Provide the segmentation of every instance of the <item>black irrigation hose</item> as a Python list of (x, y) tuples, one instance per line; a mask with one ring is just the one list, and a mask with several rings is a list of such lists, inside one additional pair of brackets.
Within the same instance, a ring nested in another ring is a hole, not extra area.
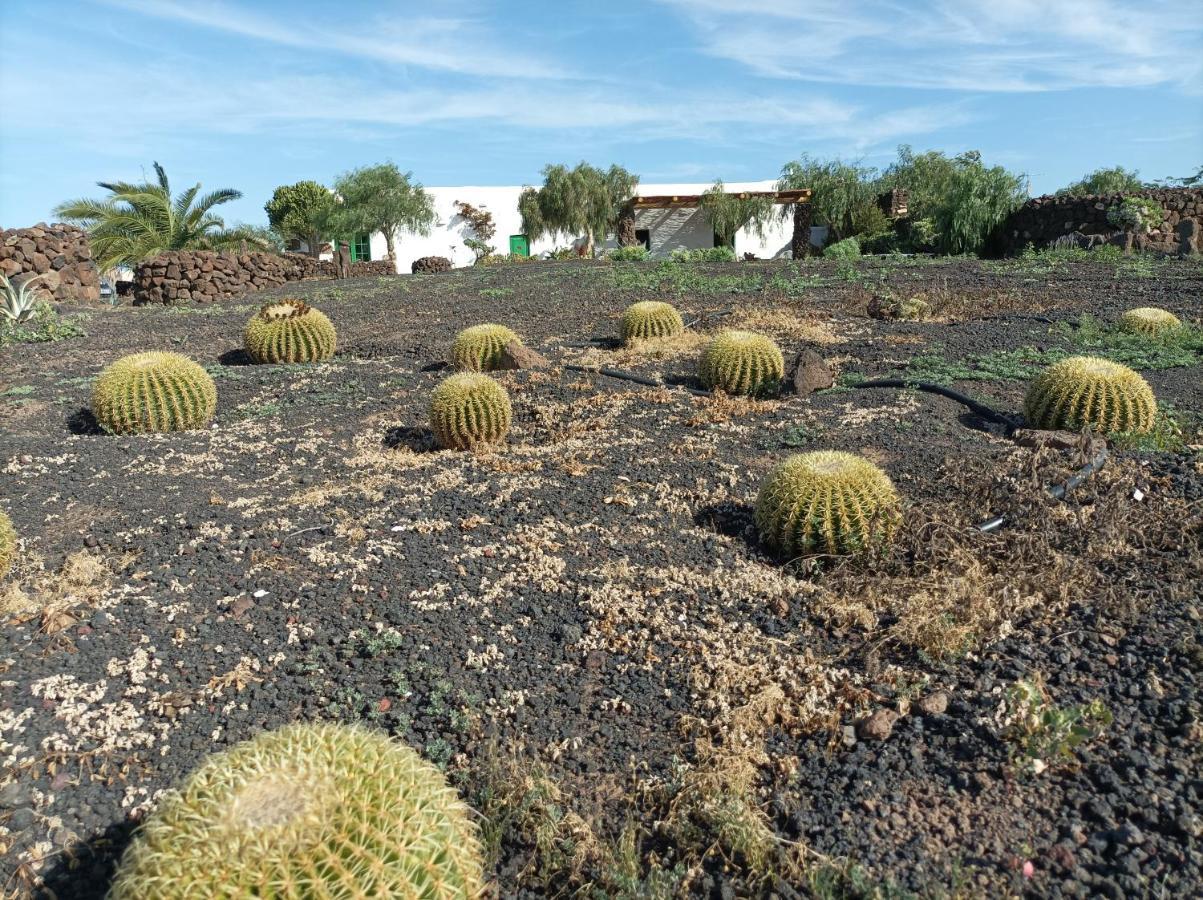
[(940, 385), (924, 382), (901, 379), (877, 379), (857, 383), (849, 386), (859, 389), (872, 388), (907, 388), (940, 395), (962, 404), (980, 417), (1004, 426), (1011, 430), (1015, 428), (1017, 423), (1015, 419), (965, 395)]
[(597, 374), (646, 386), (653, 387), (678, 388), (685, 390), (696, 396), (712, 396), (711, 392), (690, 387), (686, 385), (675, 385), (629, 372), (610, 368), (592, 368), (576, 365), (564, 365), (563, 369), (579, 372)]

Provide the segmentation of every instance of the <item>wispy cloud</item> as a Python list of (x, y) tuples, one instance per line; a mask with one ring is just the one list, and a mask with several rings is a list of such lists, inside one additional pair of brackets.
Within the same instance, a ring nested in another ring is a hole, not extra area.
[(704, 52), (742, 64), (762, 76), (856, 85), (993, 92), (1023, 92), (1091, 87), (1139, 87), (1171, 84), (1193, 93), (1203, 72), (1203, 4), (1147, 0), (1138, 4), (1119, 0), (931, 0), (913, 3), (890, 0), (656, 0), (675, 9), (695, 27)]
[[(329, 22), (339, 12), (335, 5), (321, 21), (311, 21), (302, 15), (292, 18), (263, 15), (247, 4), (232, 4), (215, 0), (100, 0), (104, 5), (151, 18), (208, 29), (289, 48), (337, 54), (384, 63), (459, 74), (522, 79), (551, 79), (572, 77), (568, 71), (532, 57), (528, 47), (509, 51), (495, 46), (478, 24), (468, 18), (410, 15), (378, 15), (367, 28), (349, 29)], [(450, 4), (432, 4), (433, 8), (446, 7)]]

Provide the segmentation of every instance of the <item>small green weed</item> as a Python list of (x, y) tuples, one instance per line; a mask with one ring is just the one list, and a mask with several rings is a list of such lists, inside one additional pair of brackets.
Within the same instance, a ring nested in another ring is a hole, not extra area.
[(1180, 453), (1186, 450), (1190, 441), (1187, 436), (1193, 430), (1197, 439), (1200, 427), (1189, 414), (1182, 414), (1173, 404), (1161, 402), (1151, 430), (1147, 432), (1116, 432), (1107, 436), (1117, 449), (1128, 450)]
[(509, 288), (486, 288), (479, 291), (479, 296), (484, 299), (500, 299), (508, 296), (514, 293), (513, 289)]
[(1112, 714), (1097, 698), (1088, 704), (1057, 707), (1053, 703), (1042, 676), (1038, 673), (1031, 678), (1015, 682), (1006, 693), (1002, 735), (1014, 745), (1014, 753), (1027, 771), (1038, 774), (1052, 767), (1076, 765), (1076, 749), (1083, 744), (1100, 738), (1112, 721)]
[(13, 323), (5, 318), (0, 320), (0, 346), (19, 343), (39, 343), (54, 342), (70, 338), (87, 336), (81, 324), (83, 316), (61, 316), (49, 303), (41, 302), (36, 306), (32, 315), (25, 321), (19, 324)]

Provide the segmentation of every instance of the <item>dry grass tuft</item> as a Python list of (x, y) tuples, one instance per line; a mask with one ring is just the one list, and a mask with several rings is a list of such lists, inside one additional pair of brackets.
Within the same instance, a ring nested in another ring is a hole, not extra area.
[(697, 411), (684, 423), (690, 427), (727, 422), (737, 418), (771, 412), (778, 406), (780, 401), (771, 399), (761, 399), (740, 395), (729, 395), (721, 391), (716, 391), (711, 396), (691, 398)]
[(850, 335), (837, 333), (831, 322), (801, 313), (797, 310), (788, 306), (767, 306), (761, 304), (737, 306), (724, 323), (731, 328), (767, 334), (777, 340), (801, 341), (814, 344), (829, 345), (845, 343)]
[(57, 572), (36, 572), (26, 580), (27, 592), (20, 582), (13, 581), (0, 592), (0, 615), (22, 622), (36, 618), (43, 633), (54, 635), (81, 621), (74, 613), (80, 608), (92, 606), (101, 599), (111, 583), (111, 573), (103, 558), (86, 551), (78, 551), (68, 557)]
[(610, 351), (592, 348), (586, 350), (573, 360), (575, 364), (591, 368), (632, 366), (652, 362), (666, 361), (701, 352), (710, 337), (690, 329), (674, 336), (635, 341)]

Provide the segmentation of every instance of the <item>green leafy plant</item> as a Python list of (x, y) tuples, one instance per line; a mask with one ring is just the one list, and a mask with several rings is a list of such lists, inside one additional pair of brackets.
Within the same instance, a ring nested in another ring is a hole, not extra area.
[(335, 202), (328, 229), (335, 236), (345, 239), (361, 234), (382, 233), (385, 239), (387, 260), (393, 263), (396, 259), (395, 246), (396, 236), (404, 231), (427, 236), (436, 219), (432, 198), (419, 183), (412, 181), (412, 172), (403, 172), (393, 163), (388, 163), (358, 168), (341, 175), (334, 183)]
[(431, 427), (440, 446), (450, 449), (472, 449), (476, 447), (503, 442), (511, 424), (512, 408), (509, 396), (503, 386), (485, 375), (469, 371), (448, 377), (436, 388), (432, 395), (430, 410)]
[(777, 391), (784, 376), (784, 358), (778, 346), (767, 336), (747, 331), (732, 330), (719, 334), (704, 349), (699, 365), (699, 377), (705, 388), (721, 390), (728, 394), (759, 396)]
[(1139, 172), (1126, 170), (1121, 165), (1109, 168), (1099, 168), (1089, 173), (1079, 180), (1056, 191), (1057, 196), (1081, 196), (1123, 194), (1142, 191), (1146, 186), (1139, 176)]
[(539, 188), (525, 188), (518, 199), (523, 232), (532, 242), (545, 235), (566, 234), (570, 236), (583, 235), (585, 239), (585, 255), (592, 259), (595, 241), (616, 230), (618, 219), (638, 186), (638, 177), (615, 164), (605, 171), (583, 162), (570, 169), (564, 165), (548, 165), (543, 170), (544, 184)]
[(732, 262), (736, 261), (735, 251), (730, 247), (723, 246), (709, 248), (677, 249), (672, 252), (672, 261), (687, 263), (722, 262)]
[(100, 426), (111, 433), (122, 434), (181, 431), (202, 427), (211, 420), (216, 410), (217, 395), (213, 378), (194, 361), (175, 353), (151, 351), (122, 357), (102, 371), (93, 388), (92, 411)]
[(39, 301), (34, 305), (32, 316), (19, 324), (12, 324), (5, 318), (0, 318), (0, 347), (12, 343), (40, 343), (53, 342), (70, 338), (85, 336), (86, 332), (80, 323), (80, 317), (61, 316), (49, 302)]
[(1151, 388), (1139, 374), (1125, 366), (1103, 358), (1078, 356), (1068, 358), (1051, 366), (1033, 380), (1025, 397), (1024, 412), (1028, 423), (1036, 428), (1077, 430), (1088, 427), (1100, 432), (1147, 432), (1152, 428), (1158, 408)]
[(1107, 210), (1107, 221), (1116, 227), (1140, 233), (1144, 233), (1161, 224), (1165, 219), (1165, 211), (1156, 201), (1141, 197), (1127, 197)]
[[(870, 210), (877, 210), (876, 199), (878, 188), (876, 181), (876, 170), (839, 160), (817, 160), (805, 154), (799, 160), (789, 162), (784, 166), (777, 186), (780, 191), (806, 189), (812, 190), (810, 202), (814, 224), (827, 226), (835, 241), (865, 232), (867, 220), (872, 219), (871, 229), (882, 220)], [(793, 216), (793, 209), (789, 206), (782, 206), (781, 216)]]
[(649, 258), (650, 254), (649, 250), (641, 244), (637, 244), (630, 246), (617, 248), (608, 252), (607, 259), (617, 262), (638, 262), (645, 261)]
[(521, 343), (520, 337), (506, 326), (490, 323), (468, 327), (458, 333), (451, 348), (450, 361), (455, 368), (464, 371), (485, 372), (497, 369), (504, 349), (510, 342)]
[(328, 318), (322, 313), (296, 298), (284, 298), (267, 304), (248, 322), (245, 331), (245, 345), (248, 355), (257, 363), (309, 363), (328, 359), (334, 354), (336, 343), (336, 330)]
[(318, 259), (323, 247), (323, 236), (334, 208), (334, 196), (328, 188), (317, 182), (308, 180), (277, 187), (264, 208), (272, 229), (287, 239), (303, 242), (310, 256)]
[(1119, 449), (1152, 452), (1182, 453), (1188, 450), (1188, 432), (1193, 427), (1195, 431), (1195, 440), (1203, 436), (1203, 430), (1199, 429), (1197, 419), (1181, 412), (1170, 403), (1159, 403), (1158, 410), (1151, 427), (1147, 430), (1133, 430), (1112, 432), (1107, 436), (1112, 445)]
[(282, 900), (320, 897), (407, 897), (452, 900), (479, 896), (484, 888), (479, 837), (470, 812), (437, 769), (411, 749), (378, 732), (347, 725), (301, 724), (267, 732), (207, 759), (180, 786), (160, 801), (123, 856), (110, 896), (116, 900), (182, 900), (195, 897), (270, 897)]
[(17, 325), (27, 320), (33, 315), (35, 307), (45, 290), (37, 282), (44, 280), (42, 276), (36, 275), (25, 278), (14, 284), (6, 274), (0, 274), (0, 314), (7, 325)]
[(620, 328), (620, 335), (624, 343), (655, 338), (671, 337), (684, 331), (684, 323), (678, 311), (670, 304), (659, 301), (643, 301), (631, 305), (624, 311)]
[(896, 490), (887, 475), (871, 463), (857, 455), (836, 451), (815, 451), (791, 456), (773, 470), (763, 482), (756, 502), (755, 519), (762, 541), (774, 554), (787, 559), (814, 553), (838, 555), (863, 553), (888, 544), (900, 520), (900, 503)]
[(1072, 766), (1076, 761), (1076, 749), (1083, 744), (1101, 737), (1113, 719), (1109, 710), (1097, 698), (1088, 704), (1058, 707), (1053, 704), (1042, 677), (1038, 674), (1031, 678), (1017, 681), (1007, 690), (1003, 718), (1002, 737), (1012, 743), (1028, 770), (1037, 774), (1054, 767)]
[(733, 248), (736, 235), (742, 229), (749, 228), (763, 240), (765, 235), (765, 229), (774, 212), (774, 204), (771, 198), (746, 192), (729, 193), (721, 179), (701, 195), (700, 207), (707, 216), (721, 246)]
[(1176, 331), (1182, 327), (1182, 322), (1177, 316), (1163, 309), (1155, 307), (1140, 307), (1126, 311), (1120, 316), (1119, 325), (1122, 330), (1152, 337), (1156, 337), (1171, 332)]
[(6, 577), (11, 568), (17, 549), (17, 535), (10, 518), (6, 512), (0, 509), (0, 579)]
[(823, 251), (823, 256), (828, 259), (847, 260), (859, 259), (861, 255), (860, 242), (854, 237), (849, 237), (827, 246)]
[(97, 183), (111, 194), (101, 200), (81, 199), (65, 202), (55, 209), (56, 216), (87, 229), (93, 254), (99, 269), (103, 272), (120, 265), (133, 266), (144, 259), (172, 250), (267, 249), (260, 238), (250, 231), (227, 229), (223, 219), (211, 212), (214, 207), (242, 198), (241, 192), (231, 189), (221, 189), (197, 198), (202, 187), (199, 183), (173, 197), (165, 170), (157, 161), (154, 165), (157, 181), (137, 184), (123, 182)]

